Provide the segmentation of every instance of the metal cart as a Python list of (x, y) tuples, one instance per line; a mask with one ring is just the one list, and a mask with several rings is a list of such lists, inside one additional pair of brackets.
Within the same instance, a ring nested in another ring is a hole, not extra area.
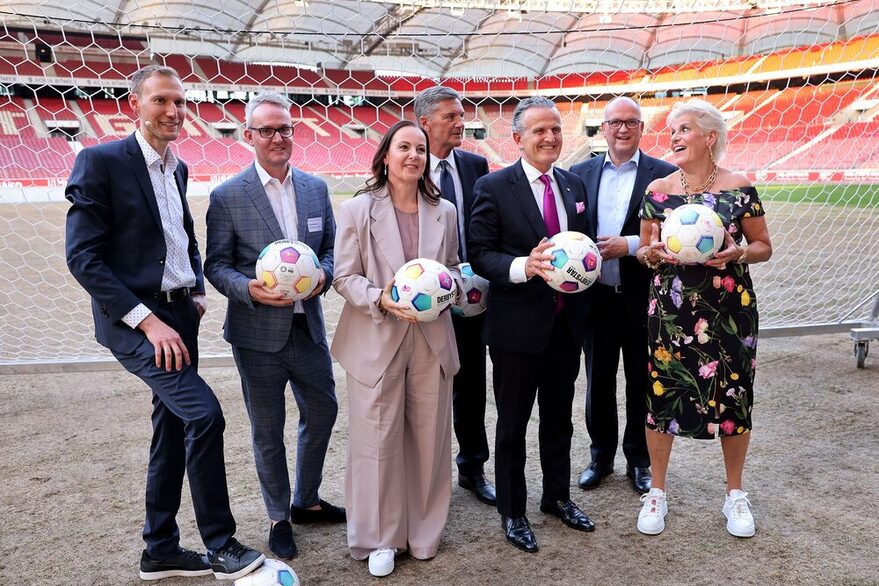
[(852, 328), (850, 332), (852, 340), (854, 341), (854, 352), (857, 368), (864, 368), (866, 358), (869, 352), (869, 344), (871, 340), (879, 339), (879, 293), (877, 293), (872, 311), (870, 320), (862, 323), (857, 327)]

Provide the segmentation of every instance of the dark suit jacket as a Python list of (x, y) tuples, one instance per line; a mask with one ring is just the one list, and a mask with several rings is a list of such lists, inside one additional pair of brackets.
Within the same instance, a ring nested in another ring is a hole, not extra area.
[[(166, 246), (155, 196), (140, 146), (133, 134), (125, 139), (84, 149), (77, 156), (64, 195), (73, 204), (67, 213), (66, 232), (66, 256), (69, 270), (91, 297), (97, 342), (115, 351), (129, 354), (145, 339), (145, 335), (123, 323), (120, 319), (140, 303), (156, 312), (164, 269)], [(184, 228), (189, 237), (189, 259), (196, 277), (195, 292), (204, 292), (203, 274), (192, 219), (185, 195), (188, 173), (184, 163), (179, 162), (174, 174), (182, 201)]]
[[(556, 292), (540, 278), (533, 278), (524, 283), (509, 283), (509, 269), (514, 258), (529, 255), (531, 251), (547, 234), (544, 222), (521, 164), (517, 162), (511, 166), (480, 178), (474, 188), (476, 197), (470, 221), (469, 257), (475, 272), (490, 281), (484, 331), (485, 341), (489, 346), (512, 352), (538, 353), (545, 347), (551, 336), (556, 314)], [(577, 212), (577, 202), (583, 209), (586, 199), (585, 189), (580, 178), (570, 172), (555, 168), (554, 174), (564, 200), (569, 230), (593, 236), (593, 232), (585, 211)], [(575, 341), (582, 344), (588, 292), (565, 296), (565, 307)]]
[[(640, 231), (639, 212), (647, 186), (655, 179), (665, 177), (675, 171), (676, 167), (664, 161), (648, 156), (641, 152), (637, 173), (626, 216), (620, 236), (639, 235)], [(631, 255), (619, 259), (621, 285), (626, 304), (630, 311), (646, 317), (646, 311), (650, 280), (652, 272), (642, 265)], [(586, 187), (587, 201), (587, 212), (591, 225), (597, 228), (598, 222), (598, 195), (601, 173), (606, 156), (597, 156), (591, 159), (571, 166), (571, 171), (580, 177)]]
[(474, 185), (479, 178), (489, 173), (488, 161), (483, 157), (463, 150), (455, 149), (453, 152), (458, 173), (462, 188), (463, 210), (458, 210), (458, 214), (464, 213), (464, 236), (465, 240), (469, 241), (469, 226), (473, 203), (475, 199), (474, 192)]
[[(280, 350), (289, 338), (294, 312), (292, 307), (275, 307), (252, 302), (247, 284), (255, 275), (255, 265), (258, 255), (265, 246), (284, 237), (254, 164), (212, 190), (207, 216), (207, 242), (205, 272), (208, 280), (229, 300), (223, 337), (231, 344), (255, 351), (272, 352)], [(327, 185), (323, 180), (293, 168), (291, 176), (295, 191), (298, 240), (310, 246), (317, 255), (325, 274), (324, 293), (333, 282), (335, 223)], [(325, 343), (325, 327), (320, 300), (318, 296), (303, 302), (311, 338), (316, 343)]]

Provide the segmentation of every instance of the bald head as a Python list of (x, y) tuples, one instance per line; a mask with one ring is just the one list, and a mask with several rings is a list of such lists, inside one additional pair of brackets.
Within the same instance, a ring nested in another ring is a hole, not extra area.
[(603, 129), (608, 145), (608, 154), (615, 165), (619, 166), (631, 159), (638, 150), (644, 126), (641, 116), (641, 110), (639, 104), (629, 97), (622, 96), (613, 99), (605, 106), (605, 119), (603, 123)]

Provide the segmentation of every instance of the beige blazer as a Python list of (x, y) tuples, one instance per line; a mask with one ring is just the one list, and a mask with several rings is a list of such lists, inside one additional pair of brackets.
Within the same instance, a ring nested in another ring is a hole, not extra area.
[[(373, 195), (363, 194), (342, 203), (336, 218), (335, 259), (333, 287), (346, 300), (334, 335), (331, 352), (348, 374), (371, 388), (378, 383), (399, 347), (409, 325), (379, 311), (376, 304), (384, 288), (405, 261), (402, 243), (392, 201), (384, 190)], [(449, 202), (441, 199), (438, 205), (432, 205), (419, 196), (419, 232), (418, 257), (437, 260), (458, 275), (458, 245), (455, 207)], [(433, 353), (439, 361), (445, 377), (450, 378), (459, 370), (459, 362), (450, 312), (446, 311), (435, 321), (413, 325), (421, 329)]]

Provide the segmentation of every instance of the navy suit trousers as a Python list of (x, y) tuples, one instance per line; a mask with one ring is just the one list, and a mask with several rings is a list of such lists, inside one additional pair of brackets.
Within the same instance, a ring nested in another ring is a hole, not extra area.
[(190, 354), (192, 364), (179, 371), (156, 368), (153, 345), (146, 339), (130, 354), (114, 352), (116, 359), (130, 372), (143, 380), (153, 392), (152, 437), (146, 487), (146, 516), (143, 534), (148, 554), (159, 559), (175, 553), (180, 536), (176, 518), (180, 503), (184, 472), (188, 476), (196, 521), (203, 541), (208, 550), (220, 549), (237, 529), (229, 505), (223, 449), (223, 434), (225, 423), (219, 402), (211, 389), (197, 373), (198, 351), (197, 343), (198, 313), (189, 297), (176, 302), (160, 304), (154, 314), (179, 333)]

